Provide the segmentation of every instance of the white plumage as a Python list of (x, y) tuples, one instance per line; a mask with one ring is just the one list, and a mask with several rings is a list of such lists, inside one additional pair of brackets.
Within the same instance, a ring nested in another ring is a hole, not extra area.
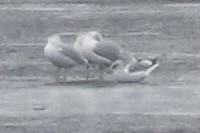
[[(48, 41), (45, 47), (44, 48), (44, 53), (45, 57), (49, 59), (54, 65), (58, 67), (58, 74), (59, 76), (60, 68), (64, 68), (65, 69), (70, 68), (76, 65), (80, 65), (85, 63), (83, 59), (79, 53), (71, 46), (63, 43), (59, 35), (56, 34), (49, 37), (48, 36)], [(58, 76), (57, 79), (59, 78)]]
[[(143, 80), (151, 74), (159, 65), (159, 63), (154, 62), (153, 61), (151, 65), (147, 66), (147, 64), (143, 64), (143, 62), (131, 62), (127, 64), (120, 60), (118, 60), (112, 64), (110, 68), (112, 72), (112, 75), (109, 75), (109, 79), (111, 76), (115, 81), (120, 82), (139, 82)], [(145, 65), (144, 66), (144, 67), (141, 66)], [(150, 60), (149, 62), (151, 62)]]

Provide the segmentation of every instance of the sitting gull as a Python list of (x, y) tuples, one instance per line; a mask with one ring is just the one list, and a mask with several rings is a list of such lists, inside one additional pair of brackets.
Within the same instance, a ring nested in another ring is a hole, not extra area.
[(114, 81), (126, 83), (127, 82), (139, 82), (143, 80), (151, 74), (159, 65), (160, 64), (155, 61), (153, 61), (151, 65), (148, 66), (148, 62), (147, 64), (143, 62), (131, 62), (127, 64), (120, 60), (118, 60), (114, 62), (110, 67), (111, 70), (110, 71), (111, 74), (108, 75), (109, 79), (111, 78), (115, 80)]
[[(57, 75), (56, 79), (57, 81), (59, 80), (60, 72), (61, 68), (68, 69), (66, 68), (70, 68), (76, 65), (86, 64), (85, 63), (85, 62), (78, 52), (74, 49), (74, 47), (63, 43), (61, 40), (61, 37), (57, 34), (51, 35), (53, 36), (48, 37), (48, 41), (45, 47), (44, 48), (44, 53), (45, 57), (49, 59), (52, 63), (53, 64), (58, 67), (57, 71)], [(64, 81), (66, 78), (66, 73), (64, 76)]]

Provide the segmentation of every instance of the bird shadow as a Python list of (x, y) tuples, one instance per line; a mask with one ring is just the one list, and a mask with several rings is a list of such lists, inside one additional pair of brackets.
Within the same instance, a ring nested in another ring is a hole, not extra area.
[(45, 82), (45, 86), (58, 86), (56, 87), (60, 86), (60, 87), (64, 86), (81, 88), (96, 88), (94, 89), (101, 88), (109, 88), (107, 89), (113, 88), (119, 85), (126, 86), (154, 86), (158, 85), (156, 83), (146, 82), (148, 81), (136, 82), (122, 82), (118, 83), (120, 82), (111, 81), (103, 80), (94, 79), (90, 80), (77, 80), (67, 81), (63, 81), (55, 82), (57, 81), (46, 83)]
[(100, 80), (93, 79), (91, 80), (79, 80), (65, 81), (53, 82), (45, 83), (45, 86), (74, 86), (80, 88), (108, 88), (113, 87), (117, 85), (117, 83), (112, 81), (108, 81)]

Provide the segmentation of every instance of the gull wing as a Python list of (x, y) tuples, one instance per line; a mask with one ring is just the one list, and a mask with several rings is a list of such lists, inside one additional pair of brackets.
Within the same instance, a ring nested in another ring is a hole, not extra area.
[(96, 54), (103, 57), (108, 59), (112, 61), (112, 62), (117, 60), (118, 59), (119, 59), (120, 52), (120, 48), (119, 45), (114, 42), (110, 40), (103, 40), (99, 42), (93, 50)]
[(128, 68), (129, 72), (134, 72), (146, 70), (152, 66), (150, 65), (145, 65), (139, 62), (131, 62), (133, 63), (129, 63), (127, 66), (127, 70)]
[(58, 49), (59, 52), (68, 57), (74, 60), (75, 61), (80, 63), (81, 64), (85, 63), (83, 59), (79, 53), (72, 47), (67, 45), (62, 44), (61, 46), (60, 44), (60, 47)]

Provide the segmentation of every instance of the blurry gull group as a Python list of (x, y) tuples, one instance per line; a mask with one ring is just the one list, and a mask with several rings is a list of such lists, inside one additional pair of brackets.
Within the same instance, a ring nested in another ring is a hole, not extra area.
[[(45, 57), (51, 61), (57, 68), (56, 74), (56, 80), (59, 81), (61, 77), (60, 72), (62, 68), (65, 71), (69, 68), (80, 65), (85, 66), (87, 70), (86, 80), (89, 80), (90, 76), (90, 68), (98, 69), (99, 75), (99, 80), (105, 80), (108, 78), (118, 82), (139, 82), (146, 78), (149, 74), (159, 66), (159, 63), (157, 62), (157, 58), (153, 59), (146, 59), (140, 60), (132, 56), (131, 53), (121, 47), (114, 41), (110, 39), (103, 38), (102, 34), (96, 31), (85, 32), (81, 33), (77, 36), (76, 40), (73, 45), (67, 44), (62, 42), (61, 38), (59, 33), (52, 35), (48, 37), (48, 41), (44, 48), (44, 53)], [(64, 72), (63, 79), (66, 80), (66, 72)]]

